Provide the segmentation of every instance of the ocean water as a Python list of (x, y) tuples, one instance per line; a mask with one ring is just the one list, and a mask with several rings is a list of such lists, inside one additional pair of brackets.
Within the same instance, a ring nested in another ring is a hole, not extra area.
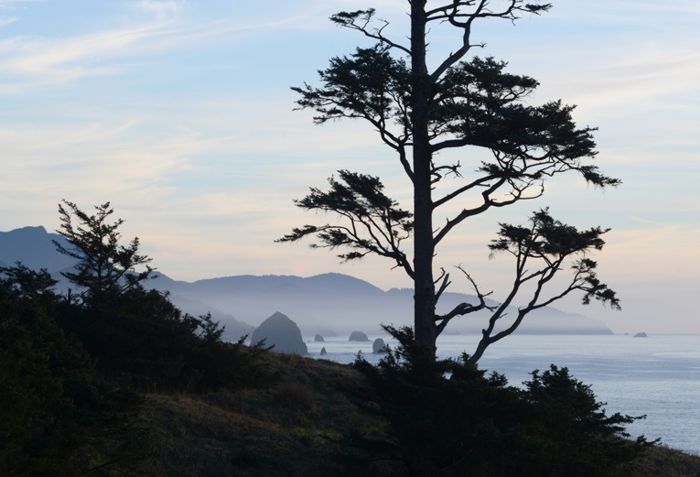
[[(551, 363), (567, 367), (576, 378), (591, 386), (599, 401), (606, 402), (606, 410), (635, 416), (647, 414), (647, 419), (636, 421), (627, 428), (632, 437), (643, 434), (650, 439), (660, 437), (665, 445), (700, 455), (700, 335), (651, 335), (647, 338), (634, 338), (628, 335), (583, 336), (579, 335), (514, 335), (491, 346), (486, 352), (480, 363), (481, 368), (505, 374), (511, 384), (518, 385), (527, 380), (531, 371), (535, 369), (546, 370)], [(324, 358), (343, 363), (352, 363), (359, 350), (369, 362), (378, 362), (379, 356), (371, 354), (371, 343), (348, 342), (347, 337), (326, 337), (325, 343), (315, 343), (312, 338), (306, 338), (310, 355), (317, 358), (323, 346), (329, 354)], [(478, 335), (446, 335), (438, 340), (438, 355), (442, 357), (457, 357), (463, 352), (472, 352), (478, 340)], [(395, 344), (387, 335), (372, 335), (370, 340), (380, 337), (390, 344)]]

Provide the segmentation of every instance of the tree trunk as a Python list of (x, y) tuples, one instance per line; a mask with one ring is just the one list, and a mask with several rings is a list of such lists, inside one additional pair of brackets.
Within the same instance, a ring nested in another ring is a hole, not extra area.
[(412, 107), (412, 123), (414, 187), (414, 330), (417, 341), (432, 350), (435, 349), (436, 330), (435, 325), (435, 290), (432, 267), (434, 250), (433, 243), (431, 182), (431, 154), (428, 131), (428, 112), (430, 93), (430, 80), (426, 66), (425, 19), (425, 0), (413, 0), (411, 4)]

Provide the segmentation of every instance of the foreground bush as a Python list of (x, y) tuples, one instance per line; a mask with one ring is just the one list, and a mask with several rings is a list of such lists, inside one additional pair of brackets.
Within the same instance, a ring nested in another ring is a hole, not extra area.
[(467, 355), (458, 360), (438, 360), (416, 343), (410, 330), (387, 328), (401, 344), (375, 367), (360, 358), (354, 365), (372, 382), (372, 395), (363, 397), (379, 405), (377, 411), (391, 422), (391, 439), (373, 440), (357, 434), (350, 444), (369, 450), (376, 459), (392, 459), (405, 468), (405, 474), (413, 476), (473, 475), (488, 476), (589, 477), (626, 475), (625, 465), (651, 444), (642, 437), (631, 442), (623, 427), (635, 419), (618, 413), (608, 416), (589, 387), (570, 376), (567, 369), (554, 366), (544, 372), (535, 371), (523, 390), (508, 385), (504, 376), (495, 374), (489, 376), (469, 363)]
[[(102, 379), (95, 371), (92, 360), (76, 340), (66, 336), (50, 315), (55, 296), (43, 287), (34, 285), (52, 283), (46, 272), (32, 272), (23, 267), (15, 269), (16, 274), (0, 281), (0, 475), (40, 475), (62, 476), (76, 475), (104, 459), (113, 460), (128, 454), (128, 443), (136, 439), (136, 434), (127, 415), (137, 401), (132, 394), (120, 391)], [(95, 436), (99, 436), (101, 453), (95, 454)]]

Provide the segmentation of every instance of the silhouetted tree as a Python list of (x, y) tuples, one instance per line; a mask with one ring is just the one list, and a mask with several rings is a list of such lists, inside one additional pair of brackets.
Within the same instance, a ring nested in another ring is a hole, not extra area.
[[(123, 223), (122, 218), (110, 223), (109, 219), (113, 212), (109, 202), (94, 207), (95, 213), (90, 215), (82, 210), (73, 202), (63, 200), (58, 207), (61, 223), (58, 233), (65, 238), (69, 245), (65, 246), (61, 242), (53, 241), (58, 251), (77, 260), (74, 270), (60, 273), (81, 289), (81, 296), (84, 302), (91, 306), (107, 302), (112, 298), (138, 286), (143, 281), (149, 278), (154, 269), (148, 266), (152, 259), (139, 253), (139, 238), (134, 238), (126, 245), (120, 244), (121, 235), (118, 229)], [(142, 265), (144, 270), (136, 271)]]
[(199, 315), (198, 332), (199, 337), (209, 344), (221, 342), (223, 334), (225, 330), (225, 326), (214, 320), (210, 312), (208, 312), (204, 315)]
[[(443, 270), (436, 279), (433, 262), (438, 246), (456, 226), (485, 211), (540, 197), (544, 191), (544, 179), (569, 171), (578, 172), (587, 182), (602, 187), (618, 185), (619, 181), (605, 175), (587, 161), (596, 158), (592, 127), (578, 128), (572, 118), (573, 107), (556, 100), (540, 105), (527, 105), (524, 100), (539, 86), (535, 79), (506, 72), (506, 63), (488, 57), (464, 60), (473, 48), (485, 46), (473, 43), (471, 31), (475, 21), (485, 19), (516, 20), (520, 14), (539, 14), (550, 9), (550, 4), (541, 2), (472, 0), (437, 1), (413, 0), (410, 4), (410, 44), (405, 45), (386, 36), (387, 21), (375, 19), (375, 9), (341, 12), (330, 17), (336, 25), (360, 32), (378, 43), (370, 48), (359, 48), (350, 56), (332, 58), (327, 69), (320, 71), (321, 87), (306, 85), (292, 89), (299, 94), (298, 107), (316, 110), (316, 123), (343, 118), (360, 118), (371, 124), (384, 144), (394, 151), (413, 188), (413, 212), (404, 211), (383, 193), (379, 178), (340, 170), (338, 179), (331, 177), (328, 193), (313, 188), (308, 196), (296, 202), (301, 208), (335, 212), (345, 219), (344, 225), (305, 225), (280, 240), (293, 241), (316, 235), (322, 247), (348, 247), (351, 252), (340, 255), (344, 260), (359, 259), (371, 252), (391, 259), (413, 279), (415, 291), (414, 310), (415, 336), (418, 342), (434, 350), (436, 338), (451, 318), (483, 309), (487, 306), (474, 281), (467, 275), (481, 301), (478, 305), (462, 303), (444, 316), (436, 315), (436, 303), (450, 283), (450, 275)], [(430, 62), (438, 66), (431, 71), (428, 66), (427, 35), (430, 25), (448, 24), (462, 35), (455, 52)], [(439, 153), (468, 146), (485, 151), (484, 158), (471, 171), (464, 171), (460, 162), (454, 162)], [(460, 211), (440, 216), (447, 203), (463, 200)], [(400, 246), (411, 234), (413, 243), (412, 259)], [(448, 177), (462, 180), (458, 185), (448, 184)]]

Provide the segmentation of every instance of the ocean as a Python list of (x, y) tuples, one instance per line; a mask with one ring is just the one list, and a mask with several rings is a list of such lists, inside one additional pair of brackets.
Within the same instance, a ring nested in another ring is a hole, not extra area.
[[(633, 437), (643, 434), (650, 439), (661, 438), (663, 444), (700, 456), (700, 335), (651, 335), (647, 338), (635, 338), (629, 335), (514, 335), (491, 346), (486, 352), (480, 363), (480, 368), (503, 373), (512, 385), (519, 385), (529, 377), (529, 373), (535, 369), (546, 370), (551, 363), (568, 367), (574, 377), (591, 386), (599, 401), (607, 403), (606, 410), (635, 416), (646, 415), (646, 419), (634, 422), (627, 429)], [(319, 358), (322, 346), (328, 353), (324, 358), (343, 363), (352, 363), (359, 350), (369, 362), (376, 362), (381, 356), (371, 354), (371, 342), (379, 336), (391, 345), (395, 342), (385, 335), (372, 335), (367, 343), (349, 342), (346, 337), (325, 337), (325, 343), (314, 343), (312, 337), (305, 337), (310, 355)], [(438, 340), (438, 355), (442, 357), (457, 357), (464, 351), (469, 353), (474, 349), (479, 335), (445, 335)]]

